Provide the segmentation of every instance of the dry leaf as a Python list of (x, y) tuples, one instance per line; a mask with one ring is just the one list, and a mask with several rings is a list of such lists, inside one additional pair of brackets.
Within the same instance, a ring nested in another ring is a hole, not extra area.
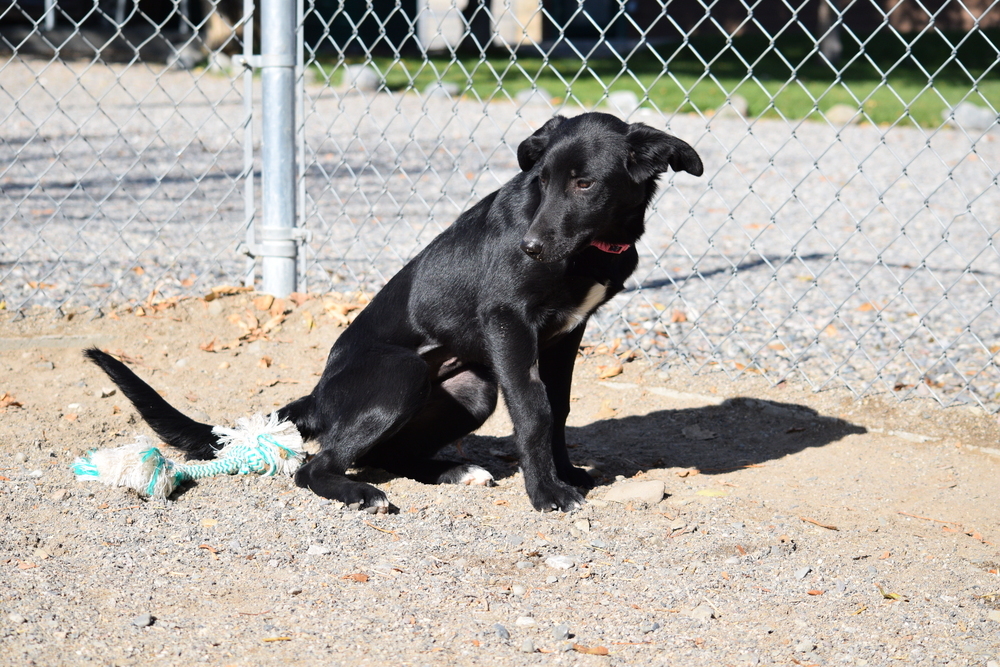
[(898, 601), (906, 601), (905, 597), (896, 593), (888, 592), (880, 586), (881, 585), (876, 584), (877, 589), (883, 597), (883, 598)]
[(367, 582), (369, 578), (366, 574), (362, 573), (352, 573), (354, 574), (345, 575), (340, 578), (346, 580), (351, 580), (357, 582), (363, 583)]
[(824, 594), (825, 592), (824, 590), (815, 589), (807, 591), (807, 594), (813, 596), (819, 596)]
[(22, 570), (31, 569), (37, 567), (35, 563), (24, 561), (17, 560), (17, 567)]
[(595, 419), (601, 420), (614, 418), (616, 415), (616, 410), (611, 406), (609, 401), (605, 400), (595, 415)]
[(865, 302), (858, 307), (858, 310), (862, 312), (868, 312), (876, 310), (876, 306), (870, 302)]
[(305, 293), (298, 292), (294, 292), (289, 295), (288, 299), (294, 303), (297, 307), (301, 307), (304, 303), (312, 298), (312, 297)]
[(822, 523), (813, 519), (807, 517), (803, 517), (799, 516), (800, 520), (810, 523), (829, 530), (837, 531), (839, 530), (836, 526)]
[(606, 379), (620, 375), (623, 371), (623, 366), (620, 361), (616, 360), (616, 362), (612, 364), (604, 366), (598, 366), (598, 379)]
[(274, 299), (273, 295), (264, 294), (258, 296), (253, 299), (253, 304), (256, 309), (264, 311), (270, 309), (275, 299)]
[(273, 364), (273, 359), (269, 356), (265, 355), (259, 359), (258, 364), (257, 362), (258, 367), (263, 368), (268, 368)]
[(140, 266), (136, 266), (132, 268), (132, 270), (136, 275), (144, 275), (145, 273), (144, 269)]
[(287, 304), (285, 300), (277, 297), (274, 301), (269, 311), (272, 316), (276, 316), (285, 314), (288, 310)]
[(316, 326), (316, 321), (311, 311), (307, 310), (303, 312), (303, 320), (307, 331), (313, 330)]
[(73, 422), (77, 420), (79, 416), (75, 413), (71, 413), (64, 415), (64, 417), (67, 421)]
[(268, 333), (283, 322), (287, 316), (283, 313), (274, 316), (267, 321), (261, 328), (261, 330), (264, 334)]
[(21, 403), (15, 400), (14, 396), (8, 392), (4, 392), (0, 397), (0, 409), (4, 408), (13, 407), (23, 407)]
[(219, 522), (215, 519), (209, 518), (205, 518), (200, 521), (202, 527), (215, 527)]
[(578, 644), (573, 644), (573, 650), (580, 653), (592, 655), (608, 655), (608, 650), (606, 647), (602, 646), (589, 647)]
[(674, 473), (679, 477), (684, 478), (700, 474), (700, 469), (691, 467), (679, 470)]
[(196, 402), (199, 400), (197, 395), (193, 392), (190, 392), (185, 395), (186, 399), (191, 402)]
[(682, 323), (688, 321), (687, 316), (685, 312), (678, 309), (674, 309), (671, 315), (670, 322), (673, 323)]
[(621, 338), (615, 338), (612, 342), (608, 348), (608, 354), (614, 354), (621, 344)]
[(197, 278), (196, 274), (192, 273), (189, 277), (181, 281), (181, 285), (184, 287), (190, 287), (196, 282)]
[(887, 551), (884, 552), (884, 553), (879, 556), (879, 560), (883, 560), (887, 559), (891, 556), (891, 552)]

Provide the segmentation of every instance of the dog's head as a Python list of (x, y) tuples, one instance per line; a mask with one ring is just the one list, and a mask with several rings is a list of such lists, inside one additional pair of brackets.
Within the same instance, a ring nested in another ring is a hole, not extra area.
[(595, 241), (624, 244), (634, 243), (642, 233), (645, 212), (655, 192), (658, 175), (671, 169), (699, 176), (704, 172), (701, 158), (689, 144), (673, 136), (640, 123), (629, 124), (609, 114), (588, 113), (572, 118), (554, 117), (519, 145), (517, 155), (520, 168), (529, 174), (529, 187), (538, 188), (540, 198), (530, 226), (521, 243), (523, 252), (542, 262), (560, 261), (585, 248)]

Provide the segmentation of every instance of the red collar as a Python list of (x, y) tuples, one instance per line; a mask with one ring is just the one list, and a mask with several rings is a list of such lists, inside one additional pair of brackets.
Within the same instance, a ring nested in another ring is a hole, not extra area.
[(590, 244), (604, 252), (612, 254), (620, 254), (628, 250), (631, 246), (631, 244), (613, 244), (596, 240)]

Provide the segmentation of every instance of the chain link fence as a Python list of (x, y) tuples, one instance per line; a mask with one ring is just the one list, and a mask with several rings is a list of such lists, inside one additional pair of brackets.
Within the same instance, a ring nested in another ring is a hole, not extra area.
[(236, 254), (254, 206), (246, 206), (246, 181), (251, 169), (250, 76), (231, 70), (229, 54), (244, 51), (244, 36), (252, 37), (252, 20), (240, 14), (227, 23), (212, 4), (188, 0), (177, 3), (140, 1), (12, 2), (0, 7), (0, 218), (0, 301), (13, 310), (33, 305), (92, 307), (176, 295), (243, 278), (247, 262)]
[[(945, 403), (1000, 408), (996, 354), (1000, 351), (999, 144), (997, 118), (1000, 7), (988, 1), (832, 0), (687, 3), (644, 0), (301, 0), (299, 9), (302, 56), (297, 97), (298, 226), (309, 232), (299, 251), (299, 290), (375, 290), (462, 211), (517, 173), (516, 145), (553, 114), (599, 109), (671, 131), (697, 147), (707, 167), (704, 177), (666, 176), (640, 248), (640, 266), (628, 288), (594, 318), (586, 340), (593, 344), (619, 340), (658, 363), (763, 375), (773, 382), (796, 376), (816, 388), (842, 384), (858, 395), (877, 389), (899, 397), (930, 395)], [(0, 70), (1, 151), (0, 284), (8, 308), (77, 303), (93, 306), (146, 298), (151, 289), (180, 294), (223, 282), (253, 280), (253, 265), (236, 251), (254, 221), (251, 73), (225, 68), (225, 52), (252, 53), (252, 6), (240, 13), (218, 5), (163, 4), (159, 16), (141, 0), (121, 11), (96, 4), (82, 15), (61, 9), (55, 26), (90, 44), (131, 43), (135, 53), (119, 65), (97, 52), (75, 61), (31, 50), (12, 28), (52, 44), (51, 11), (14, 4), (0, 19), (0, 33), (13, 56)], [(222, 15), (226, 43), (211, 42), (209, 26)], [(165, 44), (163, 57), (140, 53), (152, 43)], [(99, 23), (103, 41), (84, 36)]]

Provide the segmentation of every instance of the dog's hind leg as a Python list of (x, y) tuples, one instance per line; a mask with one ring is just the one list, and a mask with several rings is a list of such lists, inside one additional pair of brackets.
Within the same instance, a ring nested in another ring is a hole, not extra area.
[(285, 409), (292, 420), (305, 424), (307, 431), (314, 430), (321, 447), (320, 453), (296, 472), (295, 479), (297, 485), (311, 490), (321, 496), (364, 508), (388, 508), (388, 500), (382, 491), (368, 484), (347, 478), (345, 470), (361, 463), (368, 452), (394, 436), (424, 407), (431, 393), (427, 364), (412, 350), (389, 345), (372, 346), (361, 355), (346, 351), (342, 358), (350, 361), (338, 366), (340, 359), (332, 356), (325, 374), (310, 396), (288, 405)]
[(496, 383), (486, 369), (478, 366), (468, 366), (435, 384), (429, 399), (421, 411), (391, 438), (371, 449), (361, 462), (427, 484), (493, 485), (493, 476), (478, 465), (431, 458), (438, 450), (480, 427), (496, 408), (498, 393)]

